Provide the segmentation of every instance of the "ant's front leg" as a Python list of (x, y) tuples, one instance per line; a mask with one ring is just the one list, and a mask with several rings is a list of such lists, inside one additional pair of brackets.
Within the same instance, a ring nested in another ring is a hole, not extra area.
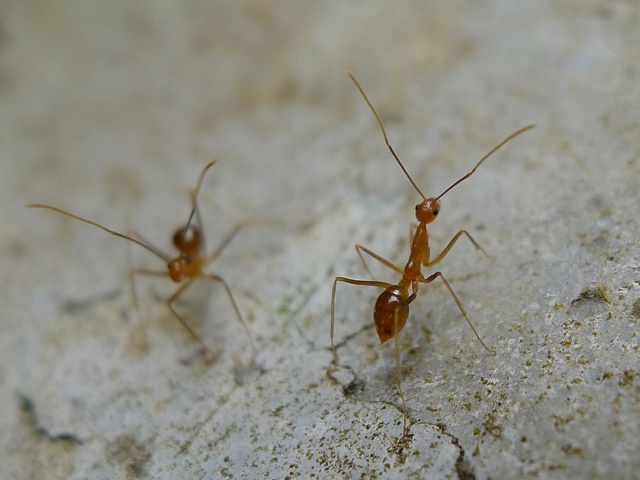
[(496, 353), (495, 349), (489, 348), (484, 342), (469, 319), (466, 312), (463, 307), (460, 301), (449, 283), (441, 272), (436, 272), (420, 282), (427, 284), (432, 282), (438, 277), (441, 279), (456, 303), (461, 313), (465, 319), (480, 342), (487, 351), (493, 355), (497, 354)]
[(457, 241), (461, 235), (465, 234), (469, 239), (475, 247), (476, 249), (481, 251), (486, 257), (492, 260), (496, 258), (487, 253), (473, 238), (467, 231), (463, 229), (458, 232), (449, 243), (438, 256), (434, 259), (428, 262), (425, 266), (428, 267), (432, 266), (440, 262), (447, 255), (449, 251)]

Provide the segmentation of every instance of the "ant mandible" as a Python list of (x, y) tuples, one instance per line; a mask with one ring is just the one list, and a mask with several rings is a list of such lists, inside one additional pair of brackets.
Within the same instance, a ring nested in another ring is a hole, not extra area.
[(230, 288), (225, 280), (217, 274), (203, 272), (205, 267), (216, 259), (242, 227), (242, 224), (236, 226), (222, 242), (218, 248), (208, 255), (205, 250), (205, 244), (197, 201), (197, 196), (206, 173), (217, 161), (212, 161), (205, 166), (201, 172), (195, 188), (191, 193), (192, 208), (187, 222), (185, 226), (176, 230), (173, 236), (173, 244), (179, 251), (179, 255), (174, 258), (164, 253), (147, 242), (135, 231), (130, 236), (110, 229), (93, 221), (78, 216), (56, 207), (43, 204), (28, 204), (27, 208), (40, 208), (54, 211), (101, 229), (113, 235), (130, 241), (139, 245), (164, 261), (167, 266), (167, 270), (155, 270), (143, 268), (134, 268), (129, 272), (135, 309), (139, 311), (134, 279), (138, 275), (167, 276), (176, 283), (181, 284), (175, 292), (166, 302), (167, 307), (196, 342), (208, 353), (211, 358), (215, 358), (215, 354), (202, 340), (198, 334), (185, 318), (177, 312), (173, 304), (199, 277), (222, 284), (230, 300), (236, 315), (243, 327), (249, 339), (254, 353), (256, 349), (247, 325), (241, 314)]
[(366, 271), (371, 275), (361, 252), (365, 253), (402, 276), (401, 280), (396, 285), (376, 280), (361, 280), (342, 277), (336, 277), (333, 283), (331, 302), (331, 324), (330, 333), (334, 367), (339, 363), (334, 342), (335, 304), (336, 287), (338, 282), (361, 286), (371, 286), (385, 289), (376, 300), (373, 314), (374, 322), (379, 339), (382, 344), (393, 338), (395, 342), (395, 353), (397, 376), (397, 386), (402, 405), (403, 415), (403, 440), (407, 435), (407, 409), (401, 386), (401, 370), (400, 365), (398, 335), (403, 328), (409, 316), (409, 306), (416, 299), (420, 284), (428, 284), (440, 278), (457, 305), (461, 313), (484, 348), (492, 354), (497, 353), (485, 344), (468, 317), (466, 312), (451, 286), (442, 273), (438, 271), (426, 277), (422, 273), (421, 268), (434, 266), (444, 259), (458, 239), (464, 234), (479, 251), (490, 257), (466, 230), (461, 230), (456, 234), (439, 255), (432, 259), (429, 244), (427, 225), (436, 219), (440, 211), (440, 199), (453, 188), (471, 176), (482, 163), (496, 151), (513, 138), (535, 126), (529, 125), (518, 130), (509, 136), (478, 161), (472, 170), (449, 186), (445, 191), (436, 197), (427, 198), (418, 187), (405, 168), (388, 140), (387, 134), (380, 117), (352, 72), (346, 71), (373, 113), (380, 127), (386, 144), (392, 155), (411, 184), (424, 200), (415, 207), (418, 225), (411, 239), (411, 248), (409, 258), (403, 269), (368, 249), (358, 244), (355, 248)]

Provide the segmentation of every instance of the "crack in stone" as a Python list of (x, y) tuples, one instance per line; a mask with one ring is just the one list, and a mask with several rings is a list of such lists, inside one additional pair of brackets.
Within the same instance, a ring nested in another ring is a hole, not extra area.
[(450, 438), (452, 444), (458, 448), (459, 452), (458, 458), (456, 459), (455, 466), (459, 480), (475, 480), (476, 476), (475, 471), (465, 455), (465, 449), (460, 443), (458, 438), (446, 431), (446, 425), (439, 423), (436, 425), (442, 434)]
[(122, 292), (121, 289), (112, 289), (81, 299), (66, 299), (62, 305), (62, 311), (71, 315), (79, 315), (101, 303), (111, 301), (121, 296)]
[(53, 442), (68, 442), (77, 445), (82, 445), (83, 443), (82, 439), (73, 434), (69, 433), (52, 434), (49, 430), (41, 425), (38, 418), (34, 403), (31, 399), (24, 395), (18, 393), (18, 397), (20, 401), (20, 410), (25, 420), (37, 435), (45, 438)]
[[(188, 438), (180, 445), (179, 449), (180, 453), (184, 454), (187, 453), (193, 443), (200, 435), (202, 431), (220, 411), (229, 401), (234, 392), (238, 389), (241, 388), (237, 382), (235, 382), (229, 392), (221, 397), (216, 408), (213, 408), (205, 418), (198, 426), (189, 438)], [(218, 440), (222, 441), (226, 436), (226, 435), (221, 439)]]

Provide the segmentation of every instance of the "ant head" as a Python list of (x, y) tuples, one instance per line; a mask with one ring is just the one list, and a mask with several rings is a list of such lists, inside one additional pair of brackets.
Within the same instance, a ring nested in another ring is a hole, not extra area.
[(423, 224), (427, 224), (433, 222), (439, 214), (440, 208), (440, 201), (436, 198), (426, 198), (423, 202), (415, 206), (416, 212), (416, 217), (419, 223)]
[(199, 252), (197, 251), (201, 248), (202, 242), (202, 238), (201, 233), (198, 227), (193, 225), (187, 225), (187, 226), (177, 230), (174, 235), (173, 239), (173, 243), (180, 252), (189, 256), (193, 256)]

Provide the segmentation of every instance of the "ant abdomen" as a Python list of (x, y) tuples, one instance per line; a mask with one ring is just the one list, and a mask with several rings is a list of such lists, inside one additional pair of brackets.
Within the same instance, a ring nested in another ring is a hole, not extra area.
[(202, 248), (202, 236), (198, 227), (191, 225), (186, 225), (188, 226), (178, 229), (175, 233), (173, 239), (173, 243), (179, 251), (189, 256), (196, 256)]
[(402, 330), (408, 318), (409, 312), (409, 304), (416, 298), (415, 294), (409, 295), (407, 289), (399, 285), (394, 285), (389, 287), (381, 293), (376, 302), (374, 309), (374, 321), (377, 333), (382, 344), (394, 337)]

